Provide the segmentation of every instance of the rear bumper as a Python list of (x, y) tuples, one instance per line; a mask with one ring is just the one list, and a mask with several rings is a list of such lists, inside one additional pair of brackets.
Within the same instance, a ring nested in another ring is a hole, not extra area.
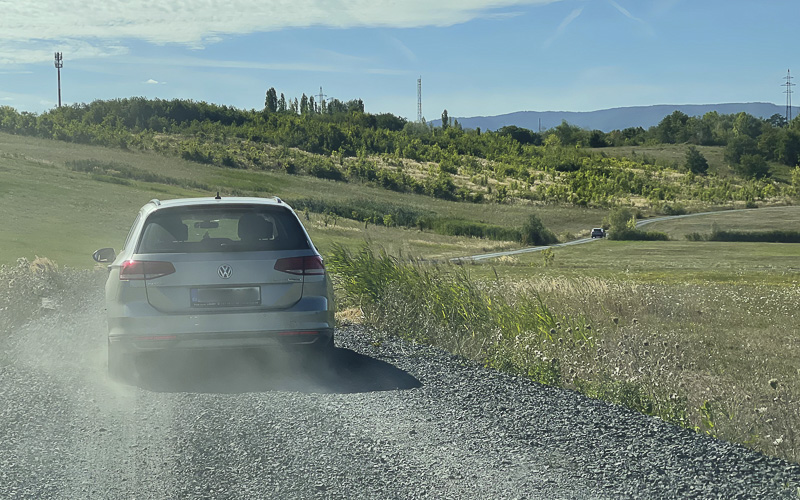
[(303, 298), (290, 309), (277, 311), (215, 313), (211, 314), (163, 314), (150, 307), (141, 308), (137, 311), (126, 310), (123, 315), (109, 315), (108, 322), (109, 326), (108, 341), (118, 349), (130, 352), (140, 352), (160, 350), (227, 349), (296, 345), (313, 345), (328, 343), (333, 336), (334, 320), (332, 305), (325, 297)]
[(291, 346), (306, 346), (310, 347), (326, 345), (332, 341), (333, 329), (322, 329), (293, 332), (279, 331), (243, 332), (186, 333), (178, 335), (147, 336), (137, 335), (109, 336), (109, 343), (119, 351), (134, 353), (171, 350), (205, 350), (286, 347)]

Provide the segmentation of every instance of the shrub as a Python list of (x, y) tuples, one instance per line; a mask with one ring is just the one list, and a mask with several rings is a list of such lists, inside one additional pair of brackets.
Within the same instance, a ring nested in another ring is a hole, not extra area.
[(531, 214), (523, 226), (521, 232), (521, 243), (524, 245), (549, 245), (558, 241), (556, 235), (544, 225), (537, 215)]
[(336, 167), (332, 162), (314, 162), (308, 169), (309, 174), (314, 176), (320, 178), (338, 181), (344, 181), (345, 179), (343, 172)]
[(751, 232), (743, 231), (714, 231), (707, 239), (711, 241), (740, 242), (760, 242), (783, 243), (800, 243), (800, 231), (792, 231), (774, 230), (772, 231), (755, 231)]
[(673, 216), (678, 215), (684, 215), (688, 212), (683, 205), (679, 204), (674, 204), (664, 203), (661, 208), (661, 212), (665, 215)]
[(609, 229), (611, 233), (620, 232), (635, 228), (635, 220), (636, 216), (634, 210), (628, 207), (616, 207), (610, 211), (607, 220)]
[(748, 178), (754, 178), (759, 179), (770, 176), (770, 172), (768, 164), (765, 158), (758, 154), (745, 154), (740, 157), (739, 162), (735, 167), (735, 170), (741, 175)]
[(690, 241), (706, 241), (708, 240), (707, 236), (697, 232), (695, 232), (691, 233), (685, 234), (685, 238)]
[(695, 146), (689, 146), (688, 151), (687, 149), (684, 165), (689, 171), (696, 174), (705, 175), (709, 166), (705, 157), (699, 152)]
[(610, 240), (645, 241), (665, 241), (669, 240), (669, 236), (665, 233), (661, 232), (653, 231), (648, 232), (636, 229), (622, 229), (624, 230), (610, 232), (608, 236)]

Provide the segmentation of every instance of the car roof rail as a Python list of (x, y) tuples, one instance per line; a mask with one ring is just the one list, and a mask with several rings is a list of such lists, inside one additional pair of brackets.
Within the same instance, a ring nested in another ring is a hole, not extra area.
[(160, 200), (153, 198), (155, 199), (151, 199), (148, 203), (151, 203), (155, 205), (156, 206), (160, 206), (161, 204)]

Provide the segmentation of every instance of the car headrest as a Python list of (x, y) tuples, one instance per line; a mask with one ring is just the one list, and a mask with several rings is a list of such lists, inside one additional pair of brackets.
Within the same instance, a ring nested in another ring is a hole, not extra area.
[(186, 241), (188, 238), (188, 226), (182, 223), (181, 218), (165, 218), (158, 221), (157, 223), (169, 233), (175, 241)]
[(240, 217), (237, 230), (240, 240), (251, 240), (268, 239), (272, 237), (273, 233), (273, 224), (259, 215), (252, 213), (246, 213)]

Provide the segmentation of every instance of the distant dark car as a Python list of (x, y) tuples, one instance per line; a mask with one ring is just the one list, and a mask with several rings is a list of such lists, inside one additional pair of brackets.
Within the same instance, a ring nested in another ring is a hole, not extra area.
[(606, 234), (603, 228), (593, 228), (591, 232), (591, 238), (603, 238), (607, 235)]

